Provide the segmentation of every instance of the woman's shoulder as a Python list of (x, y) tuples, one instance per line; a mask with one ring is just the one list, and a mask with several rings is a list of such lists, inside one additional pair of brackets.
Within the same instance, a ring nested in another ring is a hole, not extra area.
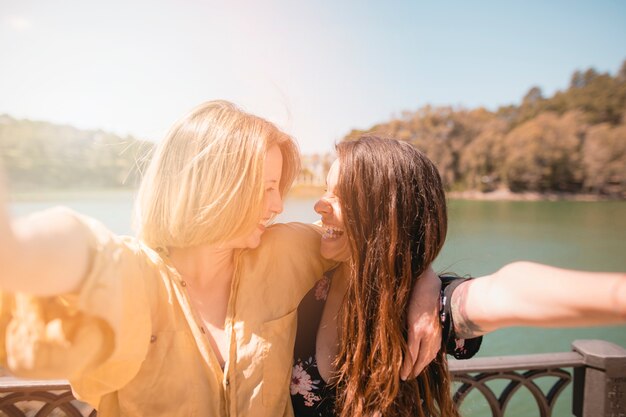
[(322, 231), (321, 227), (317, 225), (312, 223), (294, 222), (290, 222), (286, 223), (276, 223), (272, 225), (267, 229), (266, 233), (273, 234), (278, 234), (291, 235), (296, 237), (299, 236), (317, 235), (318, 237), (321, 235)]
[(313, 224), (294, 222), (288, 223), (278, 223), (268, 227), (262, 238), (261, 246), (268, 248), (279, 248), (285, 250), (319, 250), (319, 247), (322, 230), (320, 227)]

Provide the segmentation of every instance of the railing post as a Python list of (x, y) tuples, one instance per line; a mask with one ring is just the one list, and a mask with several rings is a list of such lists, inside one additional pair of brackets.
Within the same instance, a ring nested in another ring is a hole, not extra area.
[(583, 356), (584, 367), (576, 368), (574, 373), (573, 414), (578, 417), (626, 417), (626, 349), (609, 342), (598, 340), (577, 340), (572, 343), (572, 349)]

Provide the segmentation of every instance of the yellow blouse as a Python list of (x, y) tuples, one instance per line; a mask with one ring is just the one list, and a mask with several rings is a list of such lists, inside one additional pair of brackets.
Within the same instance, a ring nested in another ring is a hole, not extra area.
[(92, 255), (90, 271), (78, 293), (50, 298), (37, 298), (21, 294), (14, 295), (0, 294), (0, 336), (5, 342), (0, 348), (0, 362), (18, 376), (25, 377), (68, 379), (76, 396), (96, 407), (101, 417), (116, 416), (292, 416), (289, 389), (298, 302), (330, 265), (319, 256), (320, 230), (314, 226), (294, 223), (271, 226), (265, 233), (260, 248), (238, 252), (225, 325), (230, 342), (229, 355), (224, 371), (220, 368), (201, 323), (196, 317), (187, 294), (185, 282), (160, 254), (148, 248), (135, 238), (115, 236), (97, 221), (77, 215), (89, 236)]

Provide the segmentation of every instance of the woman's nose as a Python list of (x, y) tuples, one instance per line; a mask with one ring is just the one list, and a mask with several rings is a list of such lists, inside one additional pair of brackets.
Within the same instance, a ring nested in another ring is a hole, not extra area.
[(270, 209), (273, 213), (278, 214), (282, 213), (284, 207), (282, 198), (280, 195), (270, 201)]
[(325, 214), (329, 214), (332, 210), (332, 208), (330, 204), (322, 198), (316, 202), (314, 206), (314, 210), (320, 215)]

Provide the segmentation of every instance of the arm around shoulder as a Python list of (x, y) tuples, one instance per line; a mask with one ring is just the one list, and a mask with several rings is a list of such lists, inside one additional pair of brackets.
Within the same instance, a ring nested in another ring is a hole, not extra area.
[(320, 247), (322, 231), (321, 227), (314, 224), (295, 223), (278, 224), (272, 227), (272, 234), (264, 237), (266, 248), (273, 252), (275, 256), (280, 256), (287, 262), (296, 267), (300, 273), (293, 277), (300, 282), (307, 291), (322, 277), (324, 272), (337, 266), (339, 262), (326, 259), (320, 254)]
[(428, 267), (416, 281), (412, 291), (407, 310), (407, 338), (409, 353), (404, 359), (401, 376), (404, 380), (415, 377), (435, 358), (441, 346), (442, 332), (439, 316), (440, 294), (442, 283), (431, 267)]

